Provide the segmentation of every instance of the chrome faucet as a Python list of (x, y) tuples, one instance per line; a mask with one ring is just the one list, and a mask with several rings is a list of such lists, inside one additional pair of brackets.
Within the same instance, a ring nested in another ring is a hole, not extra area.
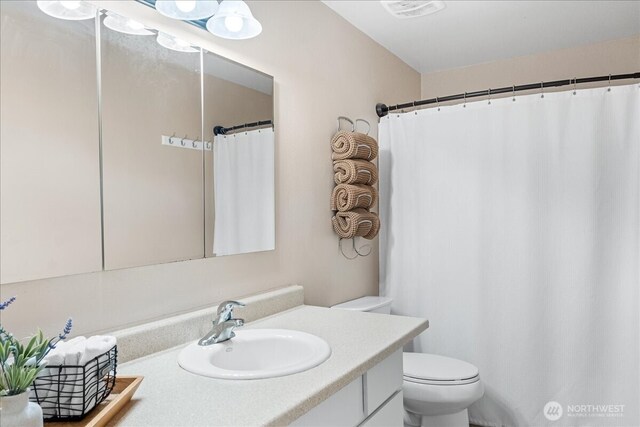
[(233, 331), (235, 328), (244, 325), (244, 320), (232, 318), (234, 307), (242, 307), (246, 305), (236, 301), (225, 301), (218, 306), (216, 318), (213, 321), (213, 329), (198, 341), (199, 346), (205, 346), (226, 341), (234, 337), (236, 335)]

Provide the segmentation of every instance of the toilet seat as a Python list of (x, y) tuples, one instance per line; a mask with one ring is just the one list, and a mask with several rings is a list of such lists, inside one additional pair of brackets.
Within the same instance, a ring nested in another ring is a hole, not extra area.
[(480, 380), (479, 376), (467, 379), (459, 380), (438, 380), (420, 379), (404, 376), (403, 379), (407, 382), (419, 384), (423, 384), (441, 386), (446, 386), (459, 385), (470, 384), (476, 382)]
[(447, 357), (437, 355), (421, 353), (403, 353), (404, 376), (404, 380), (411, 383), (435, 385), (446, 386), (470, 384), (479, 381), (479, 375), (478, 368), (471, 364), (463, 361)]

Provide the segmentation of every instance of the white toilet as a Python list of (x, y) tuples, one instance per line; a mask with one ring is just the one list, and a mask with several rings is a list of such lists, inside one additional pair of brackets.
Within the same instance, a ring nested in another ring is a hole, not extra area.
[[(422, 353), (403, 353), (403, 360), (404, 379), (403, 384), (403, 396), (405, 412), (405, 426), (442, 427), (469, 427), (467, 408), (483, 396), (484, 390), (477, 367), (467, 362), (447, 357)], [(368, 296), (336, 305), (333, 308), (390, 314), (391, 298), (377, 297)]]

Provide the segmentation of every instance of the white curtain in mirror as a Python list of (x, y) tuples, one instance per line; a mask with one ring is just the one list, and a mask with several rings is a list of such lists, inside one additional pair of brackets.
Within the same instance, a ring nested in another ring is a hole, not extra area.
[(214, 141), (214, 189), (215, 211), (213, 249), (216, 256), (271, 250), (275, 249), (274, 178), (274, 133), (272, 128), (237, 133), (230, 135), (217, 135)]
[[(486, 388), (485, 396), (468, 410), (473, 425), (533, 426), (639, 425), (639, 379), (640, 163), (640, 88), (635, 85), (583, 90), (533, 95), (474, 103), (388, 116), (381, 120), (379, 136), (381, 148), (381, 295), (393, 297), (393, 313), (429, 318), (431, 327), (414, 341), (415, 351), (442, 354), (475, 363)], [(624, 405), (622, 414), (610, 416), (570, 416), (567, 405)], [(542, 410), (548, 401), (560, 402), (566, 414), (558, 421), (546, 419)]]

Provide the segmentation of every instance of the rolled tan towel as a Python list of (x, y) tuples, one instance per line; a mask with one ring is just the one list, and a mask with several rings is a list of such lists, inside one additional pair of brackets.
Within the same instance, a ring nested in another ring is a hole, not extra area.
[(332, 193), (330, 206), (331, 210), (347, 211), (356, 208), (362, 208), (369, 209), (377, 202), (377, 190), (373, 187), (360, 184), (353, 185), (347, 184), (339, 184), (334, 189)]
[(358, 208), (353, 210), (344, 212), (336, 212), (335, 216), (332, 218), (332, 222), (334, 230), (341, 238), (352, 238), (358, 236), (371, 239), (376, 235), (379, 229), (379, 220), (376, 214), (368, 211), (362, 208)]
[(363, 159), (371, 161), (377, 157), (378, 151), (378, 146), (376, 140), (365, 134), (357, 132), (338, 131), (333, 137), (331, 141), (331, 146), (333, 151), (332, 156), (332, 160), (357, 159)]
[(377, 167), (371, 162), (364, 160), (339, 160), (334, 162), (334, 180), (336, 184), (359, 184), (374, 185), (378, 179), (378, 174)]
[(371, 229), (367, 235), (363, 236), (366, 239), (371, 240), (376, 237), (379, 231), (380, 227), (380, 220), (378, 216), (374, 213), (370, 213), (374, 216), (373, 225)]

